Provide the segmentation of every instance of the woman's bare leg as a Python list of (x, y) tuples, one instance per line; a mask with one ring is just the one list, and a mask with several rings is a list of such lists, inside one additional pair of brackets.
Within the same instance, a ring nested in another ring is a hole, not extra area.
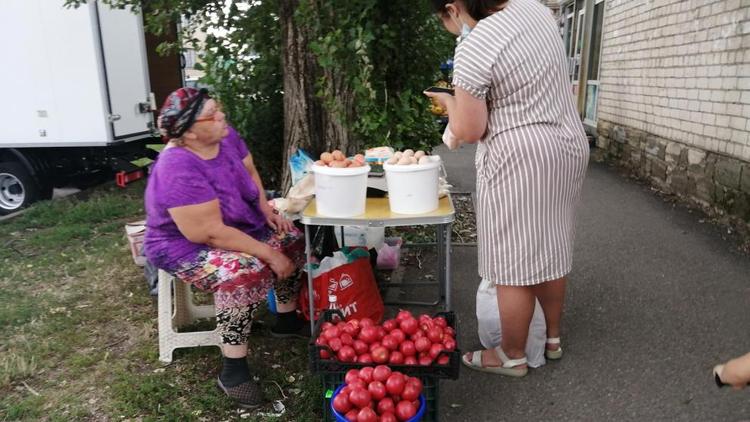
[[(548, 338), (553, 338), (560, 337), (561, 329), (561, 320), (563, 311), (566, 287), (566, 278), (564, 277), (558, 279), (549, 281), (532, 287), (533, 294), (537, 297), (544, 312)], [(560, 345), (552, 345), (548, 344), (547, 348), (553, 350), (557, 349)]]

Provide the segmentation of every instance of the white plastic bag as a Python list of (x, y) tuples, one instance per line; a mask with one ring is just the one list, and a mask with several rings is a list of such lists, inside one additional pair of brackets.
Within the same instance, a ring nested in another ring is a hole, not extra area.
[[(483, 279), (477, 291), (476, 302), (476, 312), (479, 338), (483, 346), (488, 349), (500, 345), (502, 337), (497, 299), (497, 291), (494, 284), (490, 280)], [(526, 355), (529, 366), (533, 368), (539, 367), (545, 364), (546, 325), (542, 308), (537, 300), (535, 300), (535, 307), (529, 331), (526, 347)]]

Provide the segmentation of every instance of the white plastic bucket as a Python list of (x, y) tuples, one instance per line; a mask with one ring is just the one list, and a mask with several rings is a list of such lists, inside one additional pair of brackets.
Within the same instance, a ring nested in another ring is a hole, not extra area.
[(431, 162), (423, 164), (399, 165), (383, 164), (387, 181), (389, 202), (392, 212), (402, 214), (419, 214), (431, 212), (438, 208), (438, 196), (439, 170), (441, 163), (439, 156), (430, 156)]
[(350, 217), (363, 214), (365, 210), (368, 174), (370, 170), (369, 166), (346, 168), (335, 168), (313, 165), (312, 170), (315, 175), (315, 188), (317, 211), (320, 215), (332, 217)]

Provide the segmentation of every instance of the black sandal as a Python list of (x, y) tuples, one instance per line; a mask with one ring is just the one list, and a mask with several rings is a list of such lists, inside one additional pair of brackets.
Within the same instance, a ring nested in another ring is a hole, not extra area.
[(217, 387), (222, 391), (240, 407), (246, 409), (253, 409), (259, 407), (264, 403), (263, 396), (260, 386), (251, 380), (232, 387), (225, 387), (220, 378), (217, 378)]

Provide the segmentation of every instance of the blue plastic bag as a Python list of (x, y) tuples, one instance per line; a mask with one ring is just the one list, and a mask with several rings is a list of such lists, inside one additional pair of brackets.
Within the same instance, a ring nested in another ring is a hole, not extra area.
[(299, 148), (294, 152), (292, 153), (288, 160), (291, 172), (292, 184), (293, 186), (306, 175), (310, 172), (314, 161), (303, 149)]

